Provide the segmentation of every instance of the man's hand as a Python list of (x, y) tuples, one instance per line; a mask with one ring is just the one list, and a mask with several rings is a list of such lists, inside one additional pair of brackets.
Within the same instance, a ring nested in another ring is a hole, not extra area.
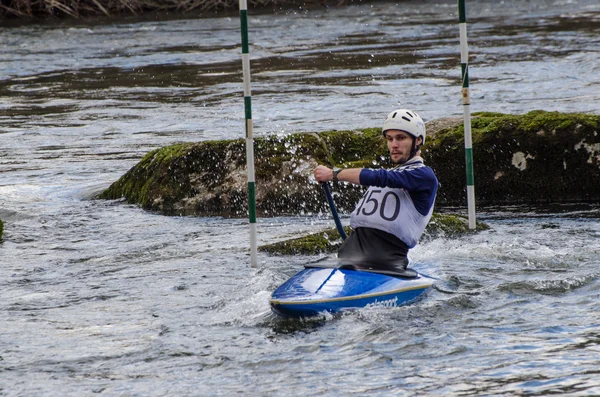
[(333, 170), (329, 168), (322, 165), (319, 165), (314, 171), (314, 176), (317, 181), (321, 183), (331, 181), (333, 178)]

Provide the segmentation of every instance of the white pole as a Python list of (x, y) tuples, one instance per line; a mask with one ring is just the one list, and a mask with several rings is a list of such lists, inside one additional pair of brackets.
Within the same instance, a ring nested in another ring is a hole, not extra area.
[(473, 161), (471, 125), (470, 104), (470, 97), (468, 67), (468, 53), (467, 34), (466, 17), (465, 0), (458, 0), (459, 16), (460, 43), (461, 61), (462, 87), (462, 98), (464, 114), (464, 137), (466, 170), (468, 215), (469, 229), (476, 229), (475, 199)]
[(248, 32), (247, 0), (239, 0), (242, 46), (242, 61), (243, 73), (244, 95), (245, 114), (246, 146), (247, 167), (248, 175), (248, 199), (249, 213), (250, 235), (251, 267), (257, 268), (257, 253), (256, 220), (255, 178), (254, 159), (254, 152), (253, 129), (251, 105), (251, 92), (250, 69), (249, 55)]

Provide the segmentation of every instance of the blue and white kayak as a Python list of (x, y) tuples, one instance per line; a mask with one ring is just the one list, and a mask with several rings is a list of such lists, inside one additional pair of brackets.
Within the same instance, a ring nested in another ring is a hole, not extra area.
[(298, 273), (274, 291), (269, 302), (273, 312), (285, 317), (308, 317), (318, 315), (324, 312), (335, 313), (348, 310), (369, 307), (394, 307), (411, 302), (432, 286), (434, 282), (432, 278), (422, 275), (414, 271), (411, 278), (406, 278), (367, 271), (339, 268), (306, 268)]

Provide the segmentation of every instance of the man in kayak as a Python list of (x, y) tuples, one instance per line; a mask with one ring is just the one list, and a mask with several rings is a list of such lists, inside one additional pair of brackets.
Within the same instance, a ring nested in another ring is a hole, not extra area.
[(343, 243), (337, 254), (341, 264), (360, 268), (401, 273), (405, 270), (409, 262), (407, 256), (409, 249), (416, 245), (432, 215), (435, 200), (438, 187), (438, 181), (431, 168), (426, 166), (420, 156), (420, 147), (425, 143), (425, 125), (418, 113), (405, 109), (398, 109), (390, 113), (384, 121), (382, 131), (387, 143), (391, 158), (396, 167), (390, 170), (361, 168), (333, 169), (320, 165), (314, 171), (315, 178), (318, 182), (341, 181), (368, 186), (368, 189), (352, 213), (350, 225), (354, 230)]

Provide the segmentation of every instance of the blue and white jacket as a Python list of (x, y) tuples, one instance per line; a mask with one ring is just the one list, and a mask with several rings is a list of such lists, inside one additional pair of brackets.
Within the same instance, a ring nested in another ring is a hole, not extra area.
[(360, 184), (370, 186), (351, 215), (351, 227), (355, 229), (359, 227), (368, 227), (384, 231), (397, 237), (406, 244), (409, 248), (413, 248), (417, 243), (432, 215), (438, 186), (438, 181), (431, 168), (424, 165), (422, 158), (418, 156), (391, 170), (379, 169), (380, 170), (363, 169), (360, 174)]

